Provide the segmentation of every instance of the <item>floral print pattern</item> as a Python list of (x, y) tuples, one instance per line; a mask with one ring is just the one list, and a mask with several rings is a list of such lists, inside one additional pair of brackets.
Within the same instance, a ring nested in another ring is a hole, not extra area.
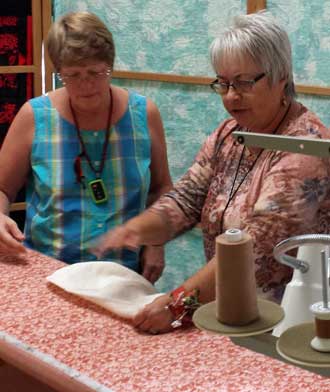
[[(266, 298), (280, 302), (286, 284), (290, 281), (292, 272), (290, 268), (278, 263), (272, 256), (274, 246), (279, 242), (291, 236), (302, 234), (328, 232), (330, 223), (330, 160), (306, 155), (244, 147), (235, 141), (231, 133), (238, 125), (233, 118), (221, 124), (215, 132), (209, 136), (197, 156), (194, 163), (184, 176), (176, 184), (173, 191), (163, 197), (152, 207), (154, 211), (165, 211), (169, 219), (169, 238), (174, 237), (180, 233), (187, 230), (200, 222), (203, 232), (206, 259), (210, 260), (215, 255), (215, 239), (221, 232), (221, 222), (223, 222), (223, 230), (230, 228), (238, 228), (250, 233), (254, 242), (254, 248), (257, 286), (259, 294)], [(294, 102), (277, 134), (318, 138), (330, 138), (329, 132), (315, 115), (299, 103)]]
[[(53, 367), (57, 372), (55, 380), (60, 380), (62, 374), (67, 377), (67, 390), (80, 390), (80, 388), (73, 389), (69, 379), (80, 383), (83, 390), (106, 392), (255, 392), (327, 392), (330, 388), (330, 380), (316, 374), (254, 352), (234, 344), (229, 338), (200, 331), (194, 328), (161, 335), (148, 335), (137, 332), (129, 323), (111, 315), (107, 310), (74, 295), (67, 293), (46, 281), (46, 277), (66, 264), (29, 250), (26, 256), (19, 258), (0, 254), (0, 353), (8, 344), (30, 355), (30, 361), (42, 361), (49, 365), (47, 373), (51, 372)], [(34, 365), (34, 376), (38, 375), (39, 367)], [(40, 376), (44, 381), (47, 374), (41, 372)]]

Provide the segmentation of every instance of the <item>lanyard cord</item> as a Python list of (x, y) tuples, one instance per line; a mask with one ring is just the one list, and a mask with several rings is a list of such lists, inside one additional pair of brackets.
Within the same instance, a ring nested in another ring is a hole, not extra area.
[(260, 151), (250, 167), (238, 185), (234, 192), (233, 192), (236, 181), (240, 167), (245, 152), (246, 146), (244, 146), (242, 150), (237, 168), (235, 174), (234, 178), (229, 195), (228, 199), (222, 214), (220, 224), (220, 233), (224, 232), (223, 231), (223, 222), (225, 213), (230, 203), (235, 196), (237, 192), (238, 191), (248, 175), (253, 169), (263, 150)]
[[(263, 149), (259, 152), (257, 156), (240, 182), (234, 192), (234, 189), (240, 166), (242, 162), (245, 151), (246, 146), (243, 146), (243, 147), (238, 164), (235, 174), (227, 202), (221, 216), (220, 225), (220, 235), (223, 231), (224, 216), (228, 207), (230, 203), (233, 199), (248, 175), (252, 171), (255, 166), (256, 163), (264, 150)], [(285, 118), (286, 118), (290, 108), (291, 106), (291, 102), (281, 120), (275, 129), (271, 134), (275, 134), (283, 123)], [(236, 128), (235, 126), (235, 130), (237, 130)], [(226, 137), (230, 135), (226, 135)]]
[[(83, 156), (85, 157), (91, 169), (98, 179), (100, 177), (104, 168), (109, 140), (110, 131), (112, 114), (113, 110), (113, 97), (111, 87), (109, 87), (110, 98), (110, 102), (107, 122), (105, 139), (103, 145), (101, 160), (100, 166), (98, 171), (93, 165), (89, 155), (88, 155), (85, 144), (82, 137), (77, 118), (76, 114), (72, 106), (71, 100), (69, 97), (69, 103), (73, 118), (78, 138), (81, 146), (82, 152), (76, 159), (76, 160)], [(83, 179), (82, 173), (80, 175), (80, 181), (82, 177)]]

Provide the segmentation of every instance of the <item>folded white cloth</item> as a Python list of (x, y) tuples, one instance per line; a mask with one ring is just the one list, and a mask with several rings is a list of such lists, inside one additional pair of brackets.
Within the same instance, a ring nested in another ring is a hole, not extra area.
[(117, 263), (113, 262), (97, 261), (99, 262), (83, 262), (70, 265), (57, 270), (45, 279), (50, 282), (60, 287), (66, 291), (75, 294), (99, 305), (124, 318), (132, 318), (146, 305), (162, 294), (157, 293), (153, 285), (142, 276), (135, 272)]

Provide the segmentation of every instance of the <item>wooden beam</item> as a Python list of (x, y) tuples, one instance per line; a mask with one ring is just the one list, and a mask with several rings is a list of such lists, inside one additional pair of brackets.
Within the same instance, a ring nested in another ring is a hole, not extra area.
[(33, 63), (36, 68), (36, 70), (33, 76), (34, 91), (33, 94), (35, 96), (41, 95), (42, 91), (42, 75), (41, 70), (42, 48), (42, 27), (41, 29), (42, 24), (41, 19), (42, 21), (41, 6), (41, 0), (32, 0), (32, 17), (33, 23), (32, 27), (33, 43)]
[(298, 93), (307, 94), (317, 95), (326, 96), (330, 96), (330, 87), (326, 87), (309, 85), (296, 85), (296, 90)]
[(45, 43), (50, 26), (52, 22), (52, 9), (51, 0), (42, 0), (42, 39), (44, 50), (44, 74), (45, 92), (51, 91), (53, 89), (52, 74), (53, 70), (53, 66), (51, 62), (47, 51), (45, 47)]
[(258, 11), (265, 9), (267, 8), (266, 0), (247, 0), (247, 12), (248, 14), (257, 12)]
[[(137, 80), (145, 80), (161, 82), (178, 83), (189, 84), (202, 85), (206, 85), (210, 84), (213, 80), (213, 78), (201, 76), (188, 76), (173, 74), (151, 73), (141, 72), (119, 71), (113, 71), (113, 77), (117, 78)], [(299, 93), (317, 95), (326, 96), (330, 96), (330, 87), (326, 87), (310, 85), (296, 85), (296, 91)]]
[(14, 66), (0, 66), (0, 73), (6, 74), (7, 73), (33, 73), (37, 72), (37, 67), (34, 65), (16, 65)]
[(207, 77), (201, 76), (188, 76), (172, 74), (154, 73), (141, 72), (119, 71), (113, 71), (113, 77), (118, 78), (138, 80), (144, 80), (166, 82), (174, 83), (195, 84), (208, 84), (213, 80)]
[(26, 208), (26, 203), (24, 202), (19, 202), (15, 203), (13, 203), (10, 205), (10, 209), (11, 213), (13, 211), (24, 211)]
[[(133, 80), (144, 80), (174, 83), (184, 84), (201, 85), (206, 85), (210, 84), (213, 80), (213, 78), (202, 76), (189, 76), (173, 74), (151, 73), (141, 72), (119, 71), (113, 71), (113, 77), (115, 78)], [(326, 96), (330, 96), (330, 87), (326, 87), (310, 85), (296, 85), (296, 90), (298, 93), (318, 95)], [(29, 66), (0, 66), (0, 73), (32, 73), (36, 72), (36, 67), (33, 65)]]

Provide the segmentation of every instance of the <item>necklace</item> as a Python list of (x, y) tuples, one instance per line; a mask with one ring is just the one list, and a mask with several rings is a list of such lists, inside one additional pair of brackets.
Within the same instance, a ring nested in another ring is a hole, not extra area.
[[(220, 235), (223, 231), (223, 228), (224, 216), (228, 207), (230, 203), (233, 199), (243, 183), (255, 166), (256, 163), (264, 150), (263, 148), (258, 154), (245, 174), (239, 183), (235, 190), (234, 191), (236, 181), (246, 148), (246, 146), (243, 146), (243, 147), (239, 160), (232, 185), (230, 191), (226, 204), (221, 216), (220, 223)], [(273, 134), (275, 134), (283, 123), (288, 113), (291, 106), (290, 102), (286, 111), (281, 120), (272, 133)], [(230, 134), (233, 132), (230, 132), (225, 138)], [(237, 130), (237, 127), (235, 127), (234, 130)], [(221, 145), (223, 144), (222, 142)]]
[(109, 87), (110, 99), (105, 139), (103, 145), (100, 165), (98, 170), (95, 168), (87, 151), (85, 143), (82, 137), (81, 132), (75, 111), (74, 111), (71, 101), (69, 97), (69, 103), (73, 118), (77, 134), (80, 144), (81, 149), (81, 153), (76, 157), (74, 164), (74, 169), (76, 177), (78, 183), (82, 184), (83, 188), (86, 188), (84, 180), (85, 178), (82, 171), (81, 164), (81, 158), (85, 158), (90, 168), (94, 173), (96, 178), (93, 180), (88, 182), (88, 185), (91, 192), (92, 197), (95, 203), (99, 204), (107, 201), (108, 199), (107, 192), (103, 181), (101, 177), (105, 164), (106, 157), (109, 140), (110, 131), (113, 108), (113, 97), (111, 87)]

